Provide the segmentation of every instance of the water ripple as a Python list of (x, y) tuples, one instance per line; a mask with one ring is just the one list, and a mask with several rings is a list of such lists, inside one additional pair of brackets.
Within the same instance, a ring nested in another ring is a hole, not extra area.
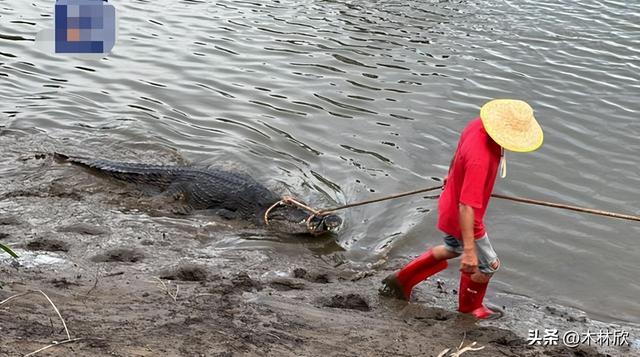
[[(32, 45), (37, 29), (53, 26), (51, 1), (5, 3), (0, 10), (0, 125), (9, 130), (44, 134), (88, 151), (120, 150), (135, 158), (135, 150), (178, 150), (188, 161), (208, 163), (223, 162), (241, 166), (261, 181), (274, 184), (322, 205), (368, 198), (374, 193), (386, 194), (432, 184), (430, 177), (444, 176), (460, 130), (488, 98), (515, 97), (529, 101), (545, 130), (546, 143), (538, 153), (510, 156), (510, 176), (496, 187), (502, 192), (640, 215), (638, 160), (640, 128), (637, 94), (640, 89), (640, 2), (589, 0), (574, 3), (551, 1), (378, 1), (374, 5), (346, 0), (310, 2), (292, 0), (244, 1), (161, 0), (117, 3), (121, 21), (114, 53), (100, 60), (44, 55)], [(569, 213), (495, 202), (489, 210), (490, 229), (498, 250), (511, 265), (498, 278), (512, 290), (531, 296), (542, 290), (558, 301), (578, 301), (586, 311), (603, 311), (599, 301), (607, 300), (608, 318), (620, 318), (640, 309), (636, 300), (599, 295), (585, 297), (584, 290), (566, 283), (569, 276), (578, 276), (627, 297), (640, 294), (632, 268), (637, 256), (632, 249), (640, 232), (636, 226)], [(337, 239), (351, 260), (377, 261), (382, 254), (397, 254), (405, 258), (440, 240), (433, 225), (435, 201), (415, 198), (345, 211), (347, 224)], [(546, 276), (523, 284), (523, 274)]]

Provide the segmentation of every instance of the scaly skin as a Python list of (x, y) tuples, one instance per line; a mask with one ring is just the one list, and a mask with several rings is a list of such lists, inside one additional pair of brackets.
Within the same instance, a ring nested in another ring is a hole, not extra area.
[[(234, 214), (239, 218), (253, 220), (261, 224), (265, 223), (263, 217), (265, 211), (275, 203), (279, 201), (280, 197), (247, 175), (215, 169), (186, 166), (171, 166), (116, 162), (107, 160), (68, 156), (55, 153), (56, 159), (84, 167), (95, 173), (140, 186), (153, 188), (163, 193), (183, 196), (186, 203), (195, 210), (216, 210), (223, 209)], [(286, 206), (278, 206), (270, 217), (271, 228), (287, 233), (323, 233), (327, 230), (322, 229), (318, 232), (309, 232), (306, 225), (302, 221), (308, 217), (309, 213), (296, 207)], [(319, 230), (322, 226), (323, 218), (318, 224)]]

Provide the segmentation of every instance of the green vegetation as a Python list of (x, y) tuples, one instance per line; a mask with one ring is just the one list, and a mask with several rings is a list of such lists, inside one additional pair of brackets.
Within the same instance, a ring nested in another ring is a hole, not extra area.
[(6, 253), (10, 255), (14, 258), (18, 258), (18, 255), (14, 252), (8, 247), (2, 244), (0, 244), (0, 249), (5, 251)]

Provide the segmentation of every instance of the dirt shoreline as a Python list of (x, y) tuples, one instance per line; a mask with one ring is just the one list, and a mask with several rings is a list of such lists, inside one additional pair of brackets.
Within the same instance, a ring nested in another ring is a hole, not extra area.
[[(349, 269), (304, 268), (315, 265), (309, 258), (284, 264), (295, 268), (286, 276), (270, 275), (275, 261), (283, 261), (285, 257), (271, 253), (260, 257), (260, 263), (247, 270), (245, 264), (231, 264), (213, 269), (204, 265), (183, 265), (170, 270), (140, 271), (134, 262), (117, 262), (125, 255), (120, 252), (94, 274), (91, 270), (77, 269), (71, 274), (40, 267), (14, 269), (4, 266), (1, 271), (4, 285), (0, 293), (1, 299), (31, 289), (43, 289), (60, 309), (73, 338), (84, 340), (52, 349), (52, 355), (121, 356), (221, 356), (244, 355), (301, 356), (335, 355), (340, 356), (436, 356), (445, 349), (476, 342), (485, 349), (465, 355), (484, 356), (601, 356), (591, 348), (570, 349), (565, 347), (530, 348), (522, 337), (507, 329), (477, 324), (473, 320), (450, 311), (420, 303), (406, 303), (394, 300), (378, 299), (374, 294), (380, 275), (365, 276)], [(13, 356), (22, 355), (65, 337), (59, 320), (42, 296), (35, 294), (21, 297), (5, 307), (0, 315), (2, 330), (2, 355)], [(232, 255), (224, 257), (230, 261), (240, 257)]]
[[(456, 282), (429, 280), (418, 287), (411, 303), (378, 297), (377, 289), (382, 278), (403, 262), (387, 262), (374, 266), (362, 266), (339, 260), (339, 254), (317, 255), (299, 238), (276, 238), (259, 229), (197, 216), (152, 215), (154, 204), (122, 187), (98, 184), (82, 175), (74, 175), (43, 160), (26, 160), (21, 170), (0, 180), (0, 231), (3, 240), (21, 255), (19, 268), (3, 255), (0, 259), (0, 301), (28, 290), (43, 290), (59, 308), (72, 337), (82, 339), (52, 348), (37, 355), (70, 356), (437, 356), (448, 347), (452, 352), (475, 341), (482, 350), (465, 352), (463, 356), (633, 356), (636, 352), (627, 347), (596, 348), (585, 345), (577, 348), (558, 346), (527, 346), (526, 333), (529, 328), (555, 327), (562, 331), (622, 328), (630, 333), (630, 342), (640, 337), (636, 326), (602, 323), (590, 320), (578, 311), (516, 297), (506, 309), (507, 317), (493, 322), (479, 322), (455, 312)], [(42, 295), (30, 293), (0, 307), (0, 356), (20, 356), (67, 337), (58, 317)], [(212, 240), (241, 239), (275, 239), (274, 249), (210, 248)]]

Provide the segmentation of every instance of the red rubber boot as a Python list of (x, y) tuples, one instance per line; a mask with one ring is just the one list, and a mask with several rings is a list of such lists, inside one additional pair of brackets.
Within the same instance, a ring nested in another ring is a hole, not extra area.
[(409, 263), (399, 271), (388, 276), (383, 281), (383, 286), (380, 290), (380, 295), (395, 297), (399, 299), (409, 300), (414, 286), (431, 276), (445, 269), (448, 265), (447, 260), (437, 260), (433, 254), (432, 249), (429, 250)]
[(478, 319), (493, 319), (501, 317), (502, 313), (498, 311), (494, 311), (484, 306), (483, 301), (488, 284), (488, 282), (484, 283), (474, 282), (471, 278), (471, 274), (463, 272), (460, 279), (459, 298), (459, 304), (458, 311), (464, 313), (469, 313)]

